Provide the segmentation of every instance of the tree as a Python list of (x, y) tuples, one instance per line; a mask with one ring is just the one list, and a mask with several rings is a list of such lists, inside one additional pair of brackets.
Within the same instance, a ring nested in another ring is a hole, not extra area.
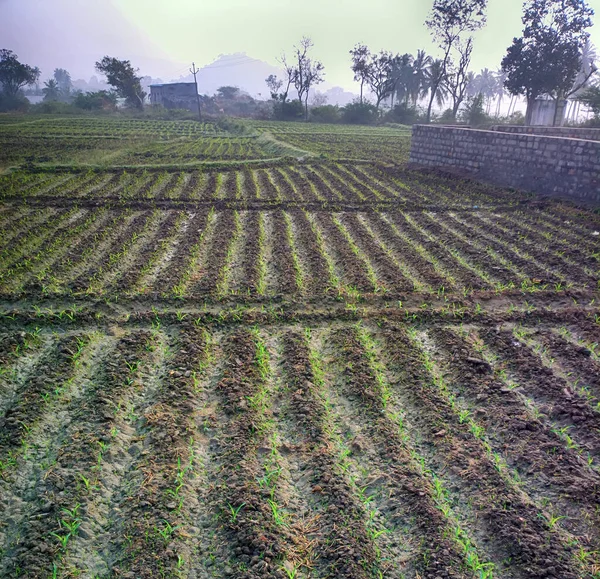
[(108, 84), (112, 86), (120, 97), (125, 99), (128, 106), (143, 109), (144, 99), (147, 93), (143, 91), (140, 83), (141, 77), (137, 76), (138, 69), (134, 69), (129, 60), (119, 60), (113, 57), (105, 56), (101, 61), (96, 62), (95, 69), (106, 76)]
[(587, 6), (585, 0), (526, 0), (522, 20), (524, 27), (522, 36), (514, 39), (502, 62), (502, 69), (507, 75), (505, 86), (512, 95), (524, 95), (527, 100), (526, 125), (531, 123), (533, 104), (538, 97), (547, 94), (559, 102), (567, 96), (572, 89), (577, 76), (582, 67), (582, 51), (589, 37), (587, 30), (592, 24), (593, 10)]
[(587, 88), (585, 92), (579, 96), (579, 100), (590, 108), (596, 117), (600, 117), (600, 86), (592, 86)]
[[(485, 11), (487, 7), (487, 0), (434, 0), (432, 11), (426, 21), (426, 25), (443, 53), (437, 77), (430, 77), (430, 97), (427, 112), (427, 121), (430, 122), (432, 106), (438, 92), (438, 87), (444, 82), (448, 81), (449, 66), (451, 65), (453, 53), (457, 47), (463, 47), (462, 53), (467, 54), (464, 48), (469, 40), (464, 38), (464, 34), (478, 30), (486, 23)], [(470, 62), (470, 54), (469, 52), (467, 64), (462, 66), (467, 69)]]
[(240, 91), (239, 87), (231, 86), (222, 86), (217, 89), (217, 97), (224, 100), (233, 100), (239, 95)]
[[(292, 65), (288, 64), (287, 59), (285, 54), (283, 54), (278, 60), (283, 67), (285, 75), (285, 79), (280, 79), (275, 75), (269, 75), (265, 81), (270, 91), (272, 99), (282, 104), (281, 107), (282, 119), (286, 114), (286, 105), (290, 88), (294, 81), (296, 74), (296, 68)], [(283, 87), (285, 87), (283, 91), (279, 92)]]
[(342, 109), (342, 122), (350, 124), (375, 124), (378, 118), (378, 109), (372, 104), (368, 102), (354, 102), (347, 105)]
[(378, 54), (371, 55), (369, 60), (367, 82), (369, 87), (376, 97), (376, 108), (379, 109), (380, 103), (394, 92), (398, 80), (394, 73), (398, 68), (401, 57), (398, 55), (393, 55), (390, 51), (382, 51)]
[(391, 101), (390, 108), (394, 109), (394, 98), (396, 97), (400, 103), (408, 104), (413, 74), (413, 56), (407, 53), (401, 56), (396, 56), (393, 62), (391, 75), (393, 82), (393, 89), (391, 93)]
[(44, 83), (44, 87), (42, 91), (44, 95), (44, 101), (60, 101), (61, 92), (58, 84), (55, 79), (50, 79)]
[(467, 94), (467, 90), (469, 81), (469, 70), (473, 45), (473, 40), (470, 36), (465, 42), (461, 41), (457, 42), (456, 48), (459, 58), (458, 63), (451, 63), (448, 68), (447, 81), (449, 92), (453, 102), (452, 113), (454, 118), (456, 118), (457, 113)]
[(26, 64), (18, 62), (18, 56), (8, 49), (0, 49), (0, 84), (4, 93), (8, 96), (16, 96), (21, 88), (28, 85), (34, 84), (40, 76), (40, 70), (36, 67), (32, 67)]
[(421, 95), (424, 87), (429, 69), (432, 63), (432, 58), (426, 54), (425, 50), (418, 50), (417, 54), (412, 63), (412, 75), (409, 87), (409, 93), (413, 108), (417, 106), (417, 102)]
[(72, 89), (72, 82), (70, 73), (65, 69), (58, 68), (54, 70), (54, 79), (58, 86), (59, 91), (63, 97), (67, 97), (70, 93)]
[[(445, 74), (443, 71), (443, 61), (438, 59), (431, 62), (431, 64), (426, 72), (423, 84), (422, 95), (426, 98), (429, 94), (429, 102), (431, 103), (435, 101), (440, 109), (448, 97), (448, 93)], [(432, 109), (428, 109), (427, 123), (431, 121), (430, 114)]]
[[(272, 100), (279, 100), (280, 96), (279, 92), (283, 84), (283, 81), (279, 79), (276, 75), (271, 74), (265, 79), (265, 83), (266, 83), (269, 89), (271, 96)], [(287, 99), (287, 93), (286, 96)]]
[(356, 82), (360, 82), (360, 103), (363, 104), (363, 94), (364, 84), (368, 81), (369, 71), (369, 64), (371, 57), (370, 51), (367, 46), (359, 43), (350, 51), (352, 62), (351, 68), (354, 74), (354, 79)]
[(312, 86), (323, 82), (323, 75), (324, 65), (319, 61), (312, 61), (309, 55), (309, 51), (314, 45), (313, 41), (308, 37), (303, 37), (300, 42), (299, 46), (295, 47), (295, 69), (293, 72), (293, 82), (298, 94), (299, 101), (303, 102), (305, 110), (305, 119), (308, 120), (308, 100), (310, 89)]

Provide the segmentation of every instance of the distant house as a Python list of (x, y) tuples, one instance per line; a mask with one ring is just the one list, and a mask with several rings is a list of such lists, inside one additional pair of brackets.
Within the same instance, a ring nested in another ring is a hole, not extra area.
[(197, 95), (195, 83), (172, 83), (168, 84), (162, 84), (150, 85), (150, 103), (153, 105), (161, 105), (168, 109), (187, 109), (193, 111), (197, 111)]

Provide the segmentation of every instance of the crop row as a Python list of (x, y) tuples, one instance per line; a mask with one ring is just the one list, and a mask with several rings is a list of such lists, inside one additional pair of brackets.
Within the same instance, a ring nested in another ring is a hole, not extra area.
[(132, 163), (137, 164), (189, 162), (193, 161), (214, 160), (256, 159), (263, 158), (267, 155), (256, 142), (256, 138), (221, 137), (217, 136), (171, 141), (148, 146), (136, 146), (112, 161), (116, 163)]
[[(151, 293), (165, 297), (294, 295), (307, 297), (374, 294), (396, 296), (414, 291), (436, 293), (469, 293), (474, 290), (560, 291), (575, 289), (596, 289), (600, 278), (597, 254), (582, 234), (571, 232), (568, 238), (543, 238), (539, 223), (516, 222), (511, 212), (446, 213), (397, 211), (343, 212), (309, 211), (297, 208), (262, 211), (201, 207), (195, 210), (176, 210), (128, 206), (118, 209), (94, 204), (90, 207), (73, 205), (71, 209), (46, 207), (33, 213), (25, 209), (6, 216), (0, 272), (0, 282), (3, 295), (98, 295)], [(137, 188), (154, 199), (190, 184), (183, 176), (157, 173), (137, 178)], [(224, 182), (212, 184), (231, 197), (240, 184), (232, 172)], [(277, 188), (266, 173), (258, 173), (257, 182)], [(80, 191), (95, 188), (104, 177), (92, 177)], [(529, 240), (515, 240), (519, 227), (527, 228)], [(110, 186), (126, 191), (128, 185), (115, 182)], [(247, 182), (250, 176), (238, 173)]]
[(49, 328), (22, 336), (5, 329), (0, 335), (0, 509), (0, 575), (23, 577), (141, 577), (348, 578), (455, 577), (575, 578), (598, 576), (600, 451), (600, 364), (593, 345), (580, 339), (588, 330), (577, 325), (538, 329), (507, 325), (500, 331), (481, 326), (410, 326), (384, 319), (331, 326), (275, 326), (217, 330), (187, 321), (163, 326), (158, 314), (150, 327), (51, 333)]

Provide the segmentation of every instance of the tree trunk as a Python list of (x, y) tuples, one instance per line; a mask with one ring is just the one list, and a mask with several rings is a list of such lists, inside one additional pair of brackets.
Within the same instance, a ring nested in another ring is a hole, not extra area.
[(363, 102), (363, 92), (364, 80), (365, 79), (361, 80), (360, 89), (360, 103), (362, 106)]
[(426, 121), (429, 123), (431, 122), (431, 116), (432, 108), (435, 97), (437, 90), (437, 84), (434, 89), (433, 87), (432, 90), (430, 98), (428, 105)]
[(508, 117), (512, 116), (511, 115), (511, 110), (513, 107), (514, 102), (515, 100), (515, 96), (513, 95), (511, 95), (511, 99), (509, 103), (508, 112)]
[(533, 106), (535, 102), (535, 97), (527, 97), (527, 107), (525, 121), (525, 125), (527, 126), (531, 126), (532, 117), (533, 113)]

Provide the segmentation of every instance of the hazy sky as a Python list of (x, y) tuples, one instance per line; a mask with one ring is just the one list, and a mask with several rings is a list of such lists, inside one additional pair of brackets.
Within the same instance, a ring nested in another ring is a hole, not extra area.
[[(55, 66), (71, 70), (73, 78), (89, 78), (93, 73), (93, 63), (105, 54), (130, 59), (145, 74), (169, 80), (185, 73), (192, 59), (200, 66), (210, 63), (220, 54), (245, 52), (250, 56), (276, 65), (276, 57), (284, 50), (290, 51), (294, 43), (305, 33), (315, 41), (314, 56), (324, 62), (327, 83), (356, 91), (349, 68), (349, 50), (360, 40), (376, 51), (383, 48), (397, 52), (415, 52), (420, 47), (436, 53), (423, 22), (434, 0), (254, 0), (0, 0), (0, 47), (13, 49), (24, 62), (41, 67), (43, 79), (50, 77)], [(496, 68), (513, 37), (521, 32), (522, 0), (489, 0), (488, 26), (477, 35), (473, 66), (476, 70), (483, 67)], [(592, 30), (592, 40), (600, 49), (600, 22)], [(596, 20), (600, 19), (600, 0), (588, 0), (597, 13)]]

